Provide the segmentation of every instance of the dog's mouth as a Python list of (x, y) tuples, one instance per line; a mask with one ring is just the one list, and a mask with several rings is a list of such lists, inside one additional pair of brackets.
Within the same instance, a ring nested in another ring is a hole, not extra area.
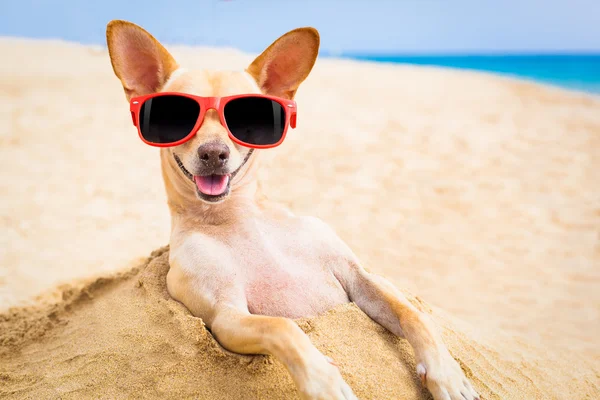
[(217, 202), (226, 197), (229, 193), (231, 180), (240, 170), (248, 160), (254, 149), (251, 149), (245, 157), (243, 161), (237, 169), (231, 173), (223, 174), (194, 175), (187, 170), (179, 157), (175, 154), (173, 154), (176, 162), (183, 174), (195, 184), (197, 195), (203, 200), (210, 202)]
[(230, 174), (222, 175), (214, 174), (204, 176), (194, 176), (194, 180), (197, 188), (199, 192), (207, 196), (222, 196), (229, 188)]

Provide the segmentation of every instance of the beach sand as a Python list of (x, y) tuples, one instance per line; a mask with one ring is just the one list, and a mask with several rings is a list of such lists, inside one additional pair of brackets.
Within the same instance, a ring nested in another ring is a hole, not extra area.
[[(434, 319), (441, 325), (450, 348), (486, 398), (599, 398), (600, 374), (600, 98), (473, 72), (321, 59), (298, 93), (298, 124), (281, 147), (263, 152), (262, 189), (270, 198), (286, 204), (298, 214), (316, 215), (332, 225), (369, 268), (432, 305)], [(164, 295), (159, 273), (152, 274), (152, 284), (145, 285), (145, 255), (168, 243), (169, 221), (157, 150), (139, 142), (119, 81), (113, 76), (106, 49), (51, 41), (0, 39), (0, 174), (0, 309), (0, 393), (16, 398), (129, 396), (171, 393), (171, 397), (199, 396), (203, 398), (246, 398), (287, 398), (293, 389), (281, 366), (267, 357), (243, 357), (223, 352), (197, 319)], [(419, 398), (423, 393), (416, 384), (407, 344), (388, 335), (351, 304), (301, 324), (319, 348), (339, 360), (343, 374), (361, 398)], [(240, 69), (253, 57), (233, 50), (167, 46), (184, 67)], [(104, 278), (81, 292), (78, 280), (127, 270), (119, 279)], [(166, 269), (162, 255), (152, 271)]]
[[(297, 397), (293, 383), (280, 363), (267, 356), (243, 356), (224, 351), (205, 328), (201, 320), (192, 316), (181, 304), (171, 299), (166, 289), (165, 277), (168, 270), (168, 254), (166, 248), (157, 251), (141, 266), (115, 276), (100, 278), (80, 287), (64, 288), (63, 301), (53, 306), (22, 309), (0, 318), (0, 352), (3, 362), (0, 368), (0, 394), (4, 398), (111, 398), (288, 399)], [(412, 297), (414, 305), (431, 314), (442, 327), (444, 339), (483, 399), (556, 399), (567, 398), (596, 399), (600, 394), (598, 380), (599, 367), (578, 359), (576, 369), (570, 362), (572, 354), (547, 353), (544, 348), (509, 339), (500, 334), (484, 339), (472, 328), (459, 328), (443, 313)], [(298, 320), (299, 325), (323, 353), (335, 359), (345, 379), (360, 399), (397, 399), (412, 400), (431, 398), (419, 383), (410, 346), (371, 320), (352, 303), (337, 308), (317, 318)]]

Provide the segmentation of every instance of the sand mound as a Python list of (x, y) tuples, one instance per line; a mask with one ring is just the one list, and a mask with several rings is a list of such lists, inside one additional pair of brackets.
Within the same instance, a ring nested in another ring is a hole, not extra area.
[[(268, 356), (241, 356), (223, 350), (206, 329), (201, 319), (193, 317), (183, 306), (170, 298), (166, 290), (165, 277), (168, 270), (168, 248), (163, 248), (154, 252), (143, 264), (126, 272), (96, 279), (83, 285), (64, 288), (62, 301), (55, 304), (13, 309), (0, 317), (0, 397), (5, 398), (141, 398), (146, 397), (220, 399), (289, 399), (295, 397), (295, 389), (283, 366)], [(457, 328), (456, 321), (416, 299), (412, 299), (441, 325), (449, 348), (485, 399), (538, 399), (564, 398), (591, 399), (600, 397), (600, 389), (597, 384), (600, 368), (560, 355), (550, 356), (547, 351), (503, 337), (485, 338), (477, 336), (477, 330), (464, 326)], [(398, 339), (372, 321), (352, 303), (337, 308), (317, 318), (297, 321), (322, 352), (335, 358), (347, 380), (361, 399), (421, 399), (429, 397), (420, 387), (415, 375), (412, 353), (406, 341)]]

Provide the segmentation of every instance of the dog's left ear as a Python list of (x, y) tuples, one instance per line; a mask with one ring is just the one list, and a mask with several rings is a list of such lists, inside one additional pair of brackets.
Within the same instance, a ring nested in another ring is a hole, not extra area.
[(257, 57), (247, 69), (248, 73), (253, 76), (263, 93), (290, 99), (294, 97), (297, 89), (309, 74), (317, 58), (320, 41), (318, 32), (315, 28), (306, 27), (293, 30), (283, 35), (267, 48), (261, 55)]

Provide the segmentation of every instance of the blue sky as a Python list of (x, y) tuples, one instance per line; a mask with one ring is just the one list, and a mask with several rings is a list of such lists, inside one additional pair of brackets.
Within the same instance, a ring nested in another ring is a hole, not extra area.
[(92, 0), (16, 1), (0, 0), (0, 35), (42, 38), (59, 38), (78, 42), (103, 44), (105, 25), (110, 19), (126, 19), (143, 26), (163, 42), (236, 47), (247, 51), (258, 52), (284, 32), (299, 26), (315, 26), (322, 34), (322, 49), (327, 52), (412, 54), (417, 53), (481, 53), (600, 52), (600, 0), (394, 0), (232, 0), (228, 1), (212, 0), (112, 0), (96, 1)]

